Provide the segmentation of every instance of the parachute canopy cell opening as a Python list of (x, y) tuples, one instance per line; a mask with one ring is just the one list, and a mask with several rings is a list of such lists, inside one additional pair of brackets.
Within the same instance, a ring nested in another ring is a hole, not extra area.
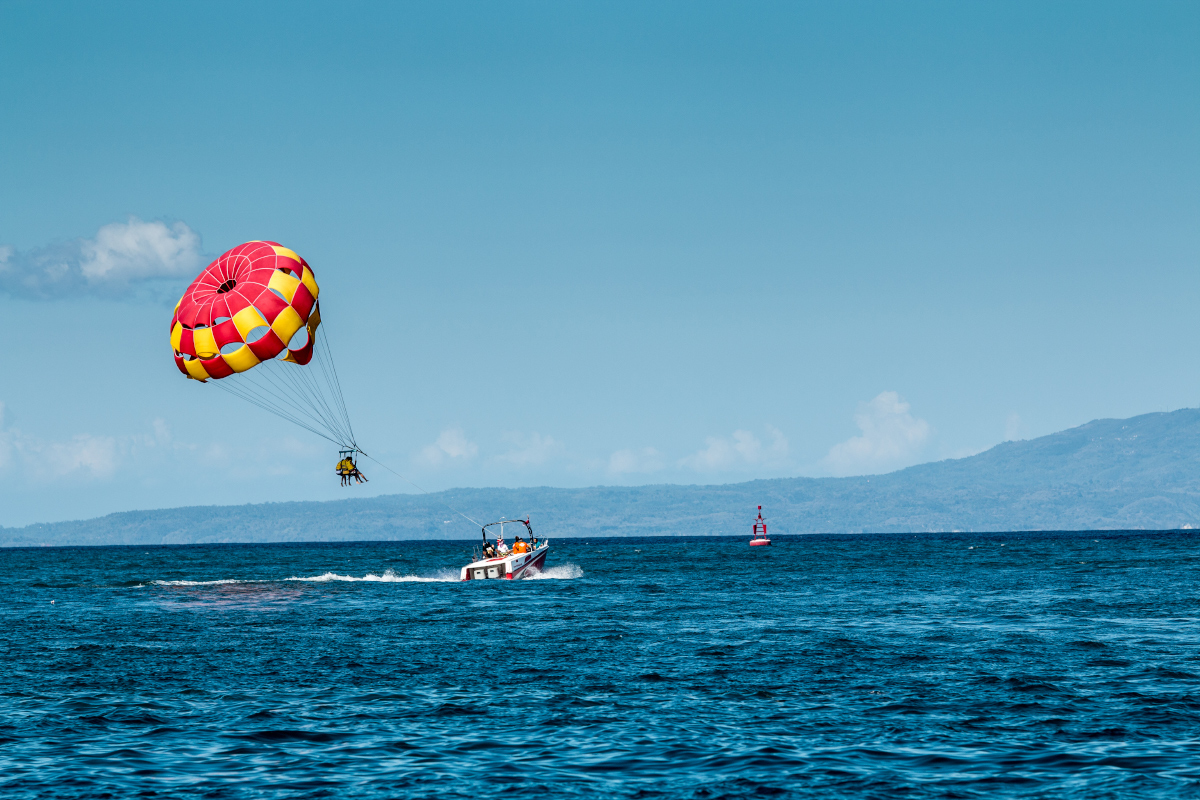
[(317, 301), (320, 291), (312, 268), (297, 253), (275, 242), (254, 240), (231, 249), (216, 259), (194, 280), (176, 306), (171, 323), (170, 341), (177, 367), (186, 377), (219, 387), (267, 411), (288, 420), (344, 448), (358, 449)]

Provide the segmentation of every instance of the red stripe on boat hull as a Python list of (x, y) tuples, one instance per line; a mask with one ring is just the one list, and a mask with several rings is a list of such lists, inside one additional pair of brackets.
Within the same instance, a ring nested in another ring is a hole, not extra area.
[(548, 551), (542, 551), (536, 555), (528, 562), (521, 567), (514, 573), (509, 573), (505, 576), (508, 579), (522, 578), (526, 572), (535, 569), (540, 570), (541, 565), (544, 561)]

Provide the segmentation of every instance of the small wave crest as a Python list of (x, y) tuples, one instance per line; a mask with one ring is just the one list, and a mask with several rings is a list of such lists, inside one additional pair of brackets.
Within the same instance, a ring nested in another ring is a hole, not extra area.
[(581, 578), (584, 574), (582, 569), (578, 566), (572, 563), (568, 563), (551, 567), (542, 571), (531, 577), (532, 580), (542, 580), (546, 579), (557, 580), (567, 580)]
[(263, 582), (259, 581), (228, 579), (220, 579), (222, 580), (200, 581), (176, 580), (155, 580), (150, 582), (151, 585), (162, 586), (201, 586), (252, 583)]

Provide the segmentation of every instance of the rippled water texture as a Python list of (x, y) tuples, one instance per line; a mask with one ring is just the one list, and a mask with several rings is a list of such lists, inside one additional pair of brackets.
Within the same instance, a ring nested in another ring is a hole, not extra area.
[(742, 797), (1193, 797), (1200, 794), (1200, 671), (1197, 537), (1186, 534), (800, 536), (753, 549), (741, 538), (555, 541), (544, 580), (454, 582), (469, 545), (416, 543), (0, 550), (3, 668), (0, 672), (0, 795), (7, 797), (489, 797), (502, 795), (697, 798)]

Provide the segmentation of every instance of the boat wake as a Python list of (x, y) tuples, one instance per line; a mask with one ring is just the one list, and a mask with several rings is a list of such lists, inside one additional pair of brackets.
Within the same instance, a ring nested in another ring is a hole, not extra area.
[(531, 580), (568, 580), (580, 578), (584, 575), (583, 570), (575, 564), (567, 563), (550, 567), (530, 577)]
[(369, 573), (362, 577), (356, 577), (329, 572), (322, 575), (309, 577), (292, 577), (285, 580), (291, 581), (314, 582), (330, 582), (334, 581), (351, 582), (376, 582), (391, 583), (416, 582), (420, 583), (443, 582), (458, 582), (459, 576), (455, 570), (442, 570), (430, 576), (406, 575), (399, 575), (389, 569), (381, 575)]
[[(459, 582), (460, 578), (458, 571), (450, 569), (440, 570), (428, 575), (399, 574), (390, 569), (381, 574), (369, 573), (360, 577), (340, 574), (330, 571), (320, 575), (310, 576), (294, 576), (282, 579), (223, 579), (203, 581), (181, 580), (151, 580), (148, 585), (167, 587), (193, 587), (290, 582), (321, 583), (334, 582), (401, 583), (426, 583)], [(531, 580), (569, 580), (583, 577), (583, 570), (575, 564), (568, 563), (551, 567), (530, 577)]]
[(321, 575), (304, 577), (296, 576), (280, 579), (225, 579), (202, 581), (178, 580), (154, 580), (149, 583), (155, 586), (184, 587), (215, 586), (237, 584), (257, 584), (287, 582), (309, 582), (313, 583), (336, 582), (423, 583), (448, 582), (458, 582), (458, 574), (452, 570), (441, 570), (431, 575), (401, 575), (390, 569), (381, 574), (369, 573), (360, 577), (339, 574), (331, 571)]
[(148, 585), (161, 586), (181, 586), (185, 587), (198, 586), (209, 586), (239, 584), (264, 583), (270, 581), (227, 579), (220, 579), (222, 580), (200, 581), (176, 580), (158, 580), (150, 581)]

